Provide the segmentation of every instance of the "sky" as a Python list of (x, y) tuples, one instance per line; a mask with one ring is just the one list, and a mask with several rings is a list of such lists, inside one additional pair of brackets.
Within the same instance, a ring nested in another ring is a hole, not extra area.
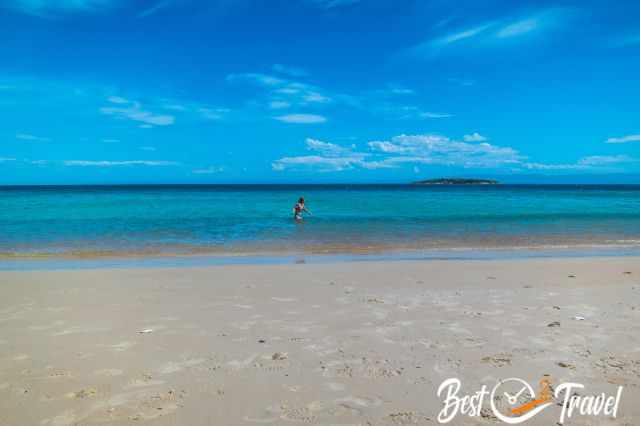
[(399, 183), (438, 177), (496, 177), (505, 182), (599, 182), (640, 183), (640, 1), (347, 0), (0, 0), (0, 184), (216, 183)]

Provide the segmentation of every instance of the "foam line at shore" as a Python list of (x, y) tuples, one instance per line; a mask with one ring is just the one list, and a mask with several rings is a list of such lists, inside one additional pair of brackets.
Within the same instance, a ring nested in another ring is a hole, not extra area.
[(308, 263), (313, 264), (374, 261), (447, 260), (501, 260), (539, 258), (625, 257), (640, 256), (640, 246), (581, 246), (579, 247), (561, 247), (486, 249), (456, 249), (409, 251), (394, 251), (379, 253), (302, 254), (235, 254), (231, 255), (151, 256), (146, 257), (130, 256), (95, 258), (33, 258), (0, 260), (0, 271), (90, 269), (154, 268), (201, 267), (205, 266), (291, 264)]

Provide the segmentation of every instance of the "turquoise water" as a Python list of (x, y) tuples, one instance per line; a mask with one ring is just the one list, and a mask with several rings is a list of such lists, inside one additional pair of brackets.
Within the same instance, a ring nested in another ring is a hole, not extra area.
[[(313, 186), (199, 186), (43, 187), (0, 188), (0, 253), (5, 256), (62, 255), (88, 256), (110, 254), (155, 254), (312, 253), (382, 252), (391, 250), (528, 247), (570, 247), (586, 245), (629, 246), (640, 245), (640, 186), (441, 186), (379, 185), (357, 186), (341, 185)], [(300, 224), (292, 220), (291, 209), (299, 196), (304, 196), (313, 215)]]

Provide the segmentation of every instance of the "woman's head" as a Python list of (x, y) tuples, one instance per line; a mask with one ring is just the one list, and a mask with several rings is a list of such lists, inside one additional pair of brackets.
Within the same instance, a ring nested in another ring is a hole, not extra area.
[(305, 203), (305, 201), (303, 197), (300, 197), (298, 201), (298, 203), (303, 204)]

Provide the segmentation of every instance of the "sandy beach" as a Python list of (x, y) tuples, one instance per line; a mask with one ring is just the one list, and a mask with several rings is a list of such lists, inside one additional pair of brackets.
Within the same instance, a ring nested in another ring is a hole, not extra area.
[[(435, 393), (444, 379), (459, 378), (464, 392), (471, 394), (485, 384), (491, 389), (501, 378), (520, 377), (535, 386), (545, 374), (554, 386), (567, 381), (586, 385), (578, 394), (613, 394), (623, 385), (617, 418), (575, 415), (564, 424), (587, 425), (636, 425), (640, 420), (640, 264), (637, 257), (481, 261), (405, 261), (275, 265), (232, 265), (201, 268), (111, 269), (13, 272), (0, 272), (0, 425), (240, 425), (249, 424), (392, 425), (435, 424), (443, 402)], [(504, 424), (492, 414), (487, 400), (479, 416), (457, 416), (449, 424)], [(561, 400), (528, 421), (528, 425), (555, 425), (559, 420)]]

